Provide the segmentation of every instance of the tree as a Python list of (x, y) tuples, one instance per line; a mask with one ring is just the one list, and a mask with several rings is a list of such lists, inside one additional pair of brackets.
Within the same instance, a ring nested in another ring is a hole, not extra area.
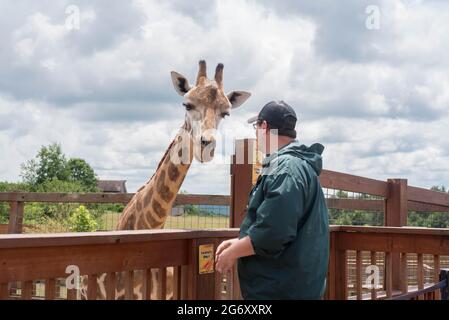
[(55, 178), (62, 181), (67, 181), (69, 177), (69, 173), (67, 169), (67, 161), (64, 154), (62, 152), (61, 147), (58, 143), (53, 143), (47, 147), (43, 145), (35, 158), (22, 165), (22, 169), (21, 176), (24, 181), (25, 182), (33, 186), (39, 185)]
[(67, 163), (67, 169), (69, 173), (69, 181), (79, 182), (86, 187), (91, 191), (95, 191), (97, 187), (97, 176), (92, 168), (85, 160), (77, 158), (71, 158)]
[[(36, 190), (41, 186), (53, 181), (74, 182), (80, 183), (86, 189), (82, 191), (96, 191), (97, 178), (95, 173), (91, 166), (83, 159), (75, 158), (67, 160), (59, 144), (55, 143), (48, 146), (42, 146), (35, 158), (28, 161), (22, 165), (22, 169), (21, 176), (24, 182), (30, 185)], [(70, 190), (74, 192), (78, 190)]]

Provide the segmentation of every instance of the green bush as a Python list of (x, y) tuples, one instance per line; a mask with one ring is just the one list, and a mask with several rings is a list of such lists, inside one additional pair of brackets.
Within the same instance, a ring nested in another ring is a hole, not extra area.
[(69, 219), (70, 229), (71, 231), (80, 232), (89, 232), (96, 231), (98, 226), (97, 223), (90, 213), (85, 207), (86, 206), (79, 206), (75, 211), (70, 217)]

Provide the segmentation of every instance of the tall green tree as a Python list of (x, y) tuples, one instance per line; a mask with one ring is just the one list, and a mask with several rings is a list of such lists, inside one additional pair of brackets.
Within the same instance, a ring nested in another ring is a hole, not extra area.
[(79, 182), (91, 191), (95, 191), (97, 184), (97, 176), (92, 168), (85, 160), (77, 158), (71, 158), (67, 163), (67, 169), (69, 173), (69, 180), (75, 182)]
[(70, 182), (74, 182), (79, 183), (87, 189), (84, 191), (96, 191), (97, 177), (93, 169), (85, 160), (77, 158), (67, 159), (61, 148), (60, 144), (54, 143), (48, 146), (42, 146), (35, 158), (28, 161), (22, 165), (21, 176), (24, 182), (30, 185), (35, 189), (50, 182), (54, 183), (55, 181)]

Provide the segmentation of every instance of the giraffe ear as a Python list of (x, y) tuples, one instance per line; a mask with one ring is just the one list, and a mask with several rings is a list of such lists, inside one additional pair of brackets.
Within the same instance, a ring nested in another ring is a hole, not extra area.
[(227, 96), (232, 107), (234, 109), (242, 105), (251, 95), (251, 93), (243, 91), (231, 91)]
[(176, 72), (172, 71), (171, 74), (172, 81), (175, 89), (179, 95), (184, 96), (191, 88), (186, 78), (180, 74)]

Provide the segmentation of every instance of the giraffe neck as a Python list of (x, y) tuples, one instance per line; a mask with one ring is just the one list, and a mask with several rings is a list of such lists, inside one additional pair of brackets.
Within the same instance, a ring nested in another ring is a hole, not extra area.
[(163, 228), (167, 218), (170, 215), (172, 207), (193, 159), (193, 144), (189, 133), (184, 125), (171, 143), (160, 162), (155, 173), (151, 178), (144, 186), (140, 188), (128, 204), (121, 216), (117, 229), (122, 230), (156, 229)]

